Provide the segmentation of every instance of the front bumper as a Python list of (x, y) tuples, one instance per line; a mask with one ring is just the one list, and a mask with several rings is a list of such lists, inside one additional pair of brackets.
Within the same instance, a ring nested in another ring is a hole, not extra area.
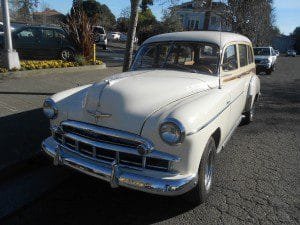
[(111, 163), (111, 164), (90, 159), (68, 150), (67, 148), (62, 146), (51, 137), (50, 137), (42, 142), (42, 150), (48, 155), (54, 159), (54, 165), (65, 165), (81, 172), (109, 182), (113, 188), (121, 186), (141, 191), (160, 195), (173, 196), (184, 194), (193, 188), (197, 183), (197, 176), (193, 174), (191, 175), (184, 175), (159, 172), (152, 176), (148, 171), (139, 170), (120, 165), (115, 162)]
[(271, 63), (267, 63), (269, 64), (256, 64), (256, 68), (259, 69), (264, 69), (262, 70), (270, 69), (272, 67)]

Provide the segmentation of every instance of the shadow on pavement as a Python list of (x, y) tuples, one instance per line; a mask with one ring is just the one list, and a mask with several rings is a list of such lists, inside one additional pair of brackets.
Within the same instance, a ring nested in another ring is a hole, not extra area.
[(46, 137), (50, 135), (49, 127), (49, 123), (48, 119), (44, 116), (41, 108), (36, 109), (24, 112), (3, 117), (0, 117), (0, 170), (7, 166), (14, 164), (21, 160), (27, 159), (31, 157), (40, 151), (41, 141)]
[(55, 93), (39, 92), (17, 92), (13, 91), (13, 92), (6, 91), (2, 92), (4, 91), (0, 91), (0, 94), (8, 94), (12, 95), (10, 94), (19, 95), (43, 95), (47, 96), (55, 94)]

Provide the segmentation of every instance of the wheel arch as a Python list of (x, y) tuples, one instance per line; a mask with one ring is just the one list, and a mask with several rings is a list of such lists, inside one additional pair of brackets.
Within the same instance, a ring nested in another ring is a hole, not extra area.
[(216, 148), (217, 150), (220, 144), (221, 136), (221, 130), (219, 126), (213, 133), (211, 136), (214, 140), (215, 142)]

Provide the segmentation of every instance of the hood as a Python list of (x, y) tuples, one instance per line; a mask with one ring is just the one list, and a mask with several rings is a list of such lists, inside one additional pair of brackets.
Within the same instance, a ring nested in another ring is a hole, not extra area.
[(103, 126), (139, 134), (145, 121), (152, 114), (163, 107), (169, 104), (191, 95), (210, 89), (213, 81), (217, 81), (217, 77), (209, 76), (205, 76), (201, 79), (202, 75), (177, 71), (163, 70), (152, 70), (150, 71), (136, 71), (124, 73), (112, 77), (102, 82), (95, 84), (88, 89), (84, 100), (82, 109), (97, 119), (95, 123), (101, 126)]

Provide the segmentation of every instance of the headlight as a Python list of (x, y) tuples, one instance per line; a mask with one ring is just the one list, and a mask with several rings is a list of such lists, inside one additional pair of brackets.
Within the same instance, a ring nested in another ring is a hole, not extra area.
[(271, 60), (269, 59), (264, 59), (260, 62), (263, 64), (267, 64), (271, 62)]
[(56, 118), (57, 114), (58, 114), (58, 110), (56, 104), (53, 100), (49, 98), (50, 99), (46, 99), (43, 105), (43, 111), (47, 118), (52, 119)]
[(169, 119), (160, 125), (159, 131), (161, 139), (165, 142), (170, 145), (174, 145), (181, 144), (183, 141), (185, 137), (185, 130), (181, 123), (178, 120), (174, 119)]

